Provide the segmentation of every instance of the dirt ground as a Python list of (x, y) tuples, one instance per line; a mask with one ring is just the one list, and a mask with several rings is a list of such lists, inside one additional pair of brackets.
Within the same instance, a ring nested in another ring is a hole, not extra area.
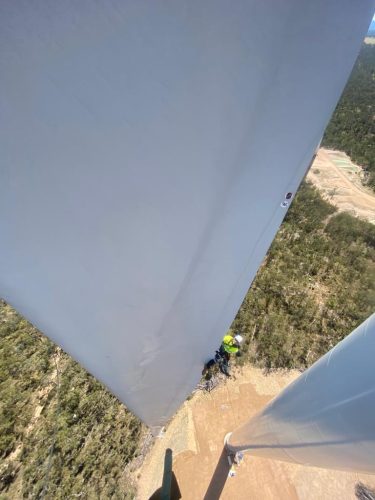
[(137, 472), (138, 482), (138, 500), (148, 500), (161, 485), (162, 481), (165, 450), (171, 448), (173, 455), (173, 470), (182, 500), (214, 500), (220, 498), (224, 500), (295, 500), (344, 500), (355, 499), (355, 486), (359, 481), (371, 488), (375, 488), (375, 476), (328, 470), (280, 462), (256, 457), (246, 454), (243, 462), (238, 469), (235, 477), (228, 477), (229, 468), (226, 457), (222, 452), (224, 436), (257, 412), (284, 387), (298, 376), (298, 371), (279, 372), (265, 375), (261, 370), (248, 366), (238, 373), (235, 380), (229, 380), (209, 393), (198, 392), (186, 402), (170, 423), (163, 438), (157, 440), (146, 459), (141, 469)]
[(344, 153), (321, 148), (318, 152), (317, 156), (307, 176), (308, 180), (318, 187), (324, 197), (341, 211), (346, 211), (375, 224), (375, 194), (370, 190), (365, 188), (362, 184), (363, 171), (360, 167), (352, 163), (349, 157)]

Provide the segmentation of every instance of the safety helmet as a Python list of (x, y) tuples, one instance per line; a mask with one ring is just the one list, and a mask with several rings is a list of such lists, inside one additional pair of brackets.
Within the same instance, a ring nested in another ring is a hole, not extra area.
[(243, 337), (241, 335), (237, 334), (238, 335), (235, 335), (234, 339), (236, 340), (238, 344), (241, 344), (243, 340)]

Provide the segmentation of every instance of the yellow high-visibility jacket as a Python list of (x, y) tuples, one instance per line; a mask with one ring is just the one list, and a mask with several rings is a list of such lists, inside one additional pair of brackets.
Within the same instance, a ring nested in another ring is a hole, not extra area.
[(225, 351), (229, 353), (234, 353), (238, 352), (239, 348), (236, 343), (235, 339), (234, 338), (231, 334), (226, 334), (228, 335), (225, 335), (222, 342), (222, 346)]

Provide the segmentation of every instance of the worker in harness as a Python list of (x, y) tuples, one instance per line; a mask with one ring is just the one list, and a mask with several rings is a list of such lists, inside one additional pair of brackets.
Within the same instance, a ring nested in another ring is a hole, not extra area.
[(217, 364), (220, 370), (224, 374), (229, 377), (230, 375), (229, 368), (230, 370), (230, 355), (238, 352), (241, 344), (244, 338), (239, 334), (233, 335), (233, 333), (230, 329), (223, 338), (220, 348), (215, 352), (215, 357), (207, 362), (203, 371), (202, 375), (206, 374), (210, 368)]

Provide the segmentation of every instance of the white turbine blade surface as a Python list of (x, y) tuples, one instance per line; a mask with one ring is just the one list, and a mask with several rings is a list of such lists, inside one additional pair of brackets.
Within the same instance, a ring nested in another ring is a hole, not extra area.
[(203, 364), (212, 354), (232, 320), (286, 212), (285, 193), (296, 191), (350, 72), (374, 8), (373, 0), (313, 0), (161, 1), (127, 0), (107, 2), (89, 1), (3, 0), (0, 5), (0, 121), (1, 170), (0, 193), (0, 295), (81, 363), (148, 425), (163, 425), (198, 381)]
[(374, 424), (375, 402), (375, 370), (373, 361), (375, 349), (375, 313), (372, 316), (291, 384), (260, 413), (242, 426), (234, 431), (229, 440), (229, 448), (248, 450), (251, 454), (286, 461), (321, 467), (354, 471), (375, 474), (375, 428)]

